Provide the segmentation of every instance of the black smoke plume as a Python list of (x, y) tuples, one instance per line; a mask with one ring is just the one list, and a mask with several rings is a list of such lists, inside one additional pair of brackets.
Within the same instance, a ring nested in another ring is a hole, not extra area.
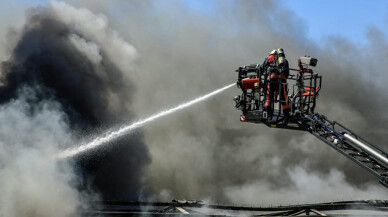
[[(44, 8), (30, 9), (25, 26), (19, 35), (14, 37), (20, 37), (9, 60), (2, 63), (1, 68), (2, 74), (0, 92), (0, 104), (6, 104), (19, 97), (20, 88), (29, 88), (35, 95), (34, 99), (27, 96), (31, 115), (40, 111), (42, 102), (49, 101), (57, 102), (64, 113), (66, 122), (74, 136), (79, 138), (98, 133), (131, 119), (135, 116), (125, 108), (131, 101), (135, 90), (133, 82), (126, 78), (123, 71), (117, 67), (115, 63), (102, 48), (92, 54), (101, 59), (94, 60), (90, 58), (90, 51), (84, 49), (100, 47), (98, 42), (93, 41), (78, 31), (75, 27), (60, 20), (51, 9)], [(137, 199), (141, 185), (140, 180), (143, 168), (149, 161), (147, 149), (144, 145), (142, 132), (138, 132), (134, 135), (124, 137), (114, 142), (114, 146), (105, 151), (100, 149), (76, 158), (76, 167), (84, 179), (83, 188), (89, 187), (98, 192), (106, 199)], [(112, 94), (120, 100), (116, 101), (111, 100)]]

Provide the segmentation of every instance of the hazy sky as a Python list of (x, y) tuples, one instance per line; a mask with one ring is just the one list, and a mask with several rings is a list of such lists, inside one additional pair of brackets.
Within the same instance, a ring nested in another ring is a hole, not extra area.
[(342, 36), (350, 39), (354, 42), (360, 42), (365, 43), (367, 38), (366, 33), (373, 26), (377, 27), (381, 29), (388, 24), (388, 16), (387, 12), (388, 6), (388, 2), (383, 0), (375, 0), (373, 1), (363, 0), (289, 0), (282, 0), (285, 7), (295, 12), (296, 15), (302, 19), (308, 30), (308, 36), (318, 41), (330, 36)]

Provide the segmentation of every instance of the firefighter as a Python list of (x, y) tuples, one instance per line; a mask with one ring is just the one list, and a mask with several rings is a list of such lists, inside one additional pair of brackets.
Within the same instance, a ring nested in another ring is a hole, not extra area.
[(289, 65), (282, 48), (277, 49), (272, 51), (268, 57), (264, 60), (263, 66), (267, 73), (267, 89), (266, 98), (264, 106), (265, 110), (266, 109), (270, 116), (272, 116), (273, 110), (272, 105), (274, 101), (275, 97), (275, 92), (278, 93), (280, 92), (280, 99), (282, 106), (283, 114), (288, 117), (290, 110), (290, 106), (288, 102), (287, 95), (288, 95), (287, 88), (287, 79), (289, 75)]

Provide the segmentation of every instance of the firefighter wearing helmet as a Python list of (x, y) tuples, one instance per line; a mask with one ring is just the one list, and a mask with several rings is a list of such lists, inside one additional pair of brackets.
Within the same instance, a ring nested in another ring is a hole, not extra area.
[(275, 93), (280, 94), (280, 101), (282, 106), (283, 114), (288, 117), (290, 111), (290, 107), (287, 96), (288, 95), (287, 86), (287, 79), (289, 75), (289, 65), (282, 48), (278, 48), (278, 49), (271, 51), (268, 57), (267, 57), (262, 65), (267, 74), (267, 91), (265, 100), (264, 107), (271, 117), (273, 113), (273, 109), (272, 107), (275, 100)]

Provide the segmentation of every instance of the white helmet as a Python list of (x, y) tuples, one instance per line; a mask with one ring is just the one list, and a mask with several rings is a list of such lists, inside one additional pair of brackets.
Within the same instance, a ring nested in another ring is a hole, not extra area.
[(271, 51), (270, 54), (271, 55), (277, 54), (276, 53), (276, 49), (275, 49)]
[(285, 55), (284, 52), (283, 48), (278, 48), (277, 51), (278, 54)]

